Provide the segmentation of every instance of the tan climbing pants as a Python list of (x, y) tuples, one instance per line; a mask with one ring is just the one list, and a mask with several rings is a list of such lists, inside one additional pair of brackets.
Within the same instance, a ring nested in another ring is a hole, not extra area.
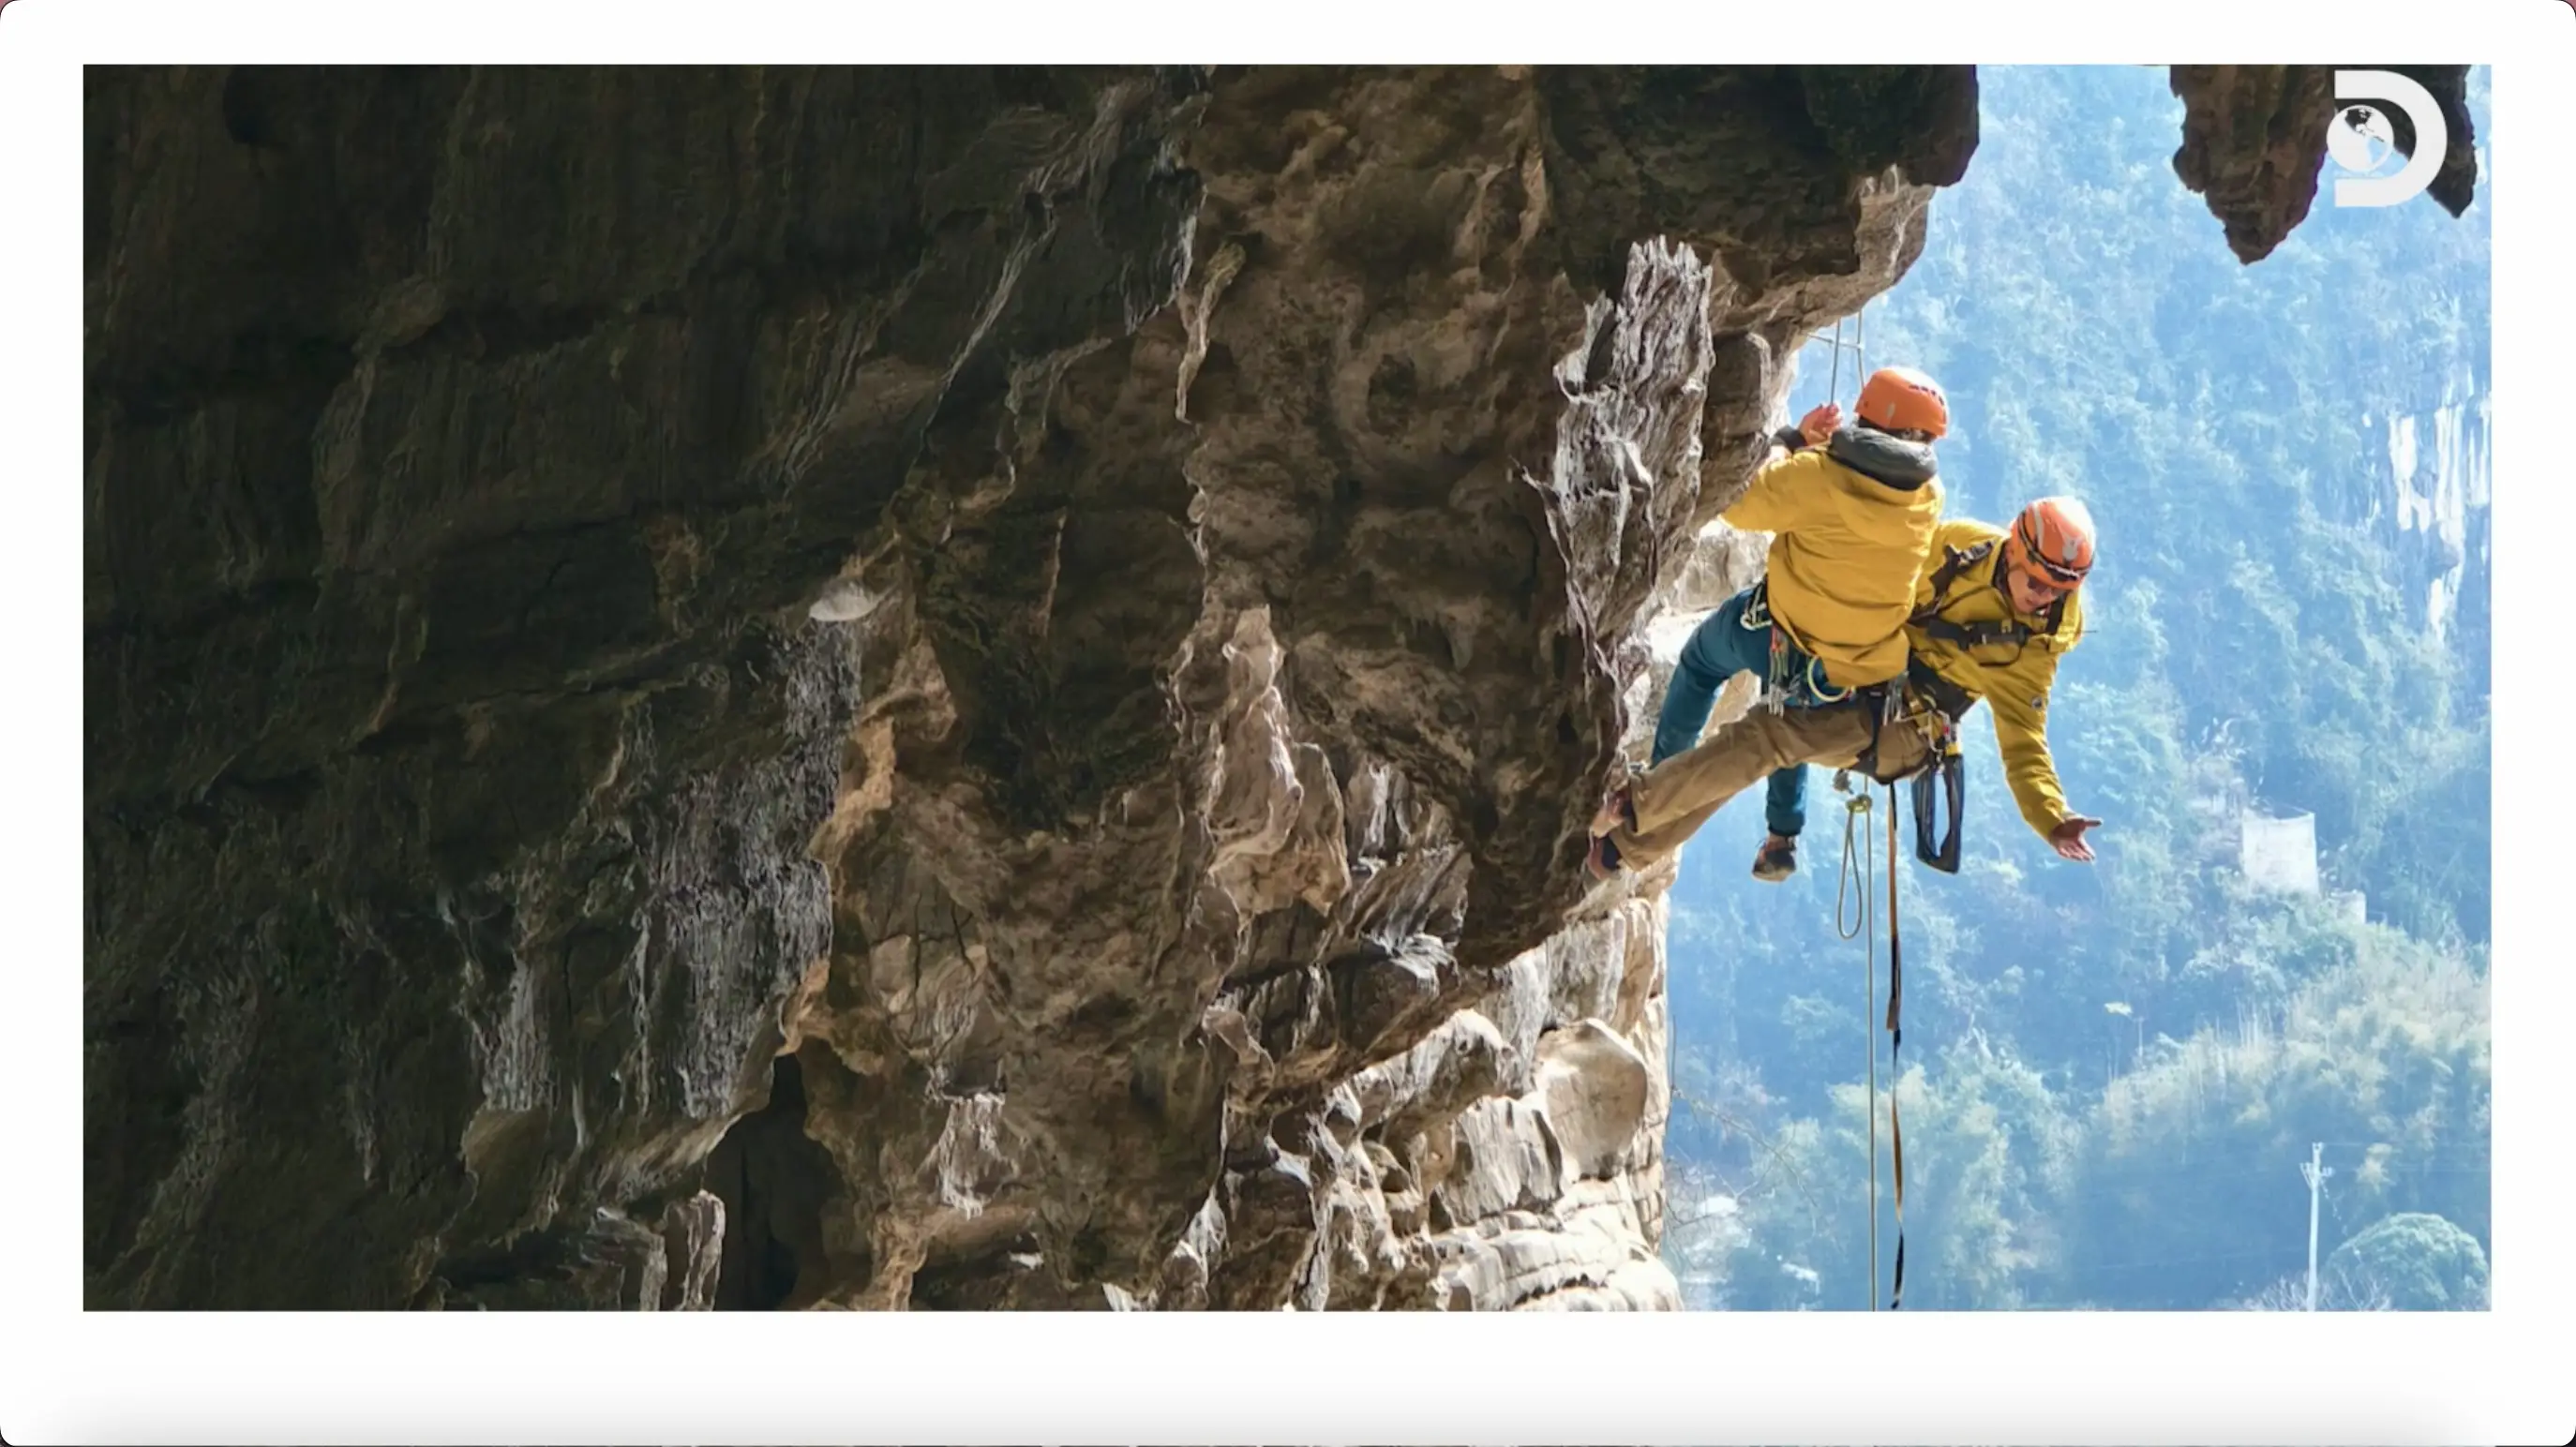
[[(1641, 872), (1667, 859), (1731, 798), (1779, 769), (1800, 763), (1851, 768), (1870, 743), (1876, 705), (1854, 704), (1786, 709), (1776, 715), (1761, 705), (1631, 782), (1628, 790), (1636, 813), (1635, 829), (1622, 822), (1609, 835), (1624, 868)], [(1879, 771), (1900, 776), (1925, 761), (1929, 747), (1922, 732), (1909, 722), (1891, 721), (1879, 731)]]

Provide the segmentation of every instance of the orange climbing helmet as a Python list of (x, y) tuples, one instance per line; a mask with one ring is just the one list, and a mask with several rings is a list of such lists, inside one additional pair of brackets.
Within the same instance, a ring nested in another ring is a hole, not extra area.
[(2070, 496), (2051, 496), (2033, 501), (2018, 515), (2008, 537), (2006, 552), (2010, 566), (2034, 571), (2057, 592), (2071, 591), (2082, 583), (2094, 562), (2096, 529), (2086, 504)]
[(1857, 417), (1883, 430), (1918, 430), (1938, 439), (1947, 432), (1949, 416), (1943, 391), (1928, 375), (1908, 367), (1887, 367), (1874, 372), (1862, 386), (1857, 403)]

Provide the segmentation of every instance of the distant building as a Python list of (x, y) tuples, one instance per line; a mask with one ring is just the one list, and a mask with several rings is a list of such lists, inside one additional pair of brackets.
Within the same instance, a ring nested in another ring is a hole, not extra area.
[(2247, 807), (2240, 816), (2240, 869), (2254, 887), (2274, 892), (2316, 895), (2320, 893), (2314, 814), (2302, 813), (2283, 818), (2263, 817)]
[(2356, 924), (2366, 921), (2366, 896), (2361, 890), (2322, 890), (2313, 813), (2302, 813), (2278, 818), (2261, 815), (2249, 806), (2239, 804), (2240, 870), (2253, 887), (2271, 892), (2323, 897), (2327, 903)]

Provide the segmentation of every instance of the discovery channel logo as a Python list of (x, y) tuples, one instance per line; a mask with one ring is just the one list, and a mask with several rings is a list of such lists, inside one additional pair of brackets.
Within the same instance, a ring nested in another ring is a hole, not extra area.
[[(2403, 74), (2382, 70), (2338, 70), (2334, 78), (2338, 110), (2327, 131), (2327, 151), (2337, 166), (2348, 174), (2334, 179), (2333, 204), (2338, 207), (2383, 207), (2397, 205), (2424, 192), (2439, 171), (2446, 154), (2448, 134), (2439, 105), (2423, 86)], [(2416, 139), (2411, 156), (2392, 174), (2381, 175), (2396, 152), (2394, 128), (2387, 114), (2368, 100), (2391, 104), (2411, 121)]]

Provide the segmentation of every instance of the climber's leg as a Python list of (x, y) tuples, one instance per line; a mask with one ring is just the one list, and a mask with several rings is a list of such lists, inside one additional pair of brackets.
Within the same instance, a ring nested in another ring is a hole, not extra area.
[(1799, 763), (1774, 771), (1769, 778), (1766, 793), (1766, 821), (1772, 833), (1781, 837), (1794, 839), (1803, 832), (1807, 764)]
[(1651, 762), (1659, 764), (1699, 744), (1719, 690), (1732, 675), (1746, 671), (1767, 675), (1771, 632), (1769, 626), (1747, 629), (1742, 618), (1754, 592), (1747, 588), (1707, 615), (1685, 642), (1658, 715)]
[(1640, 871), (1668, 857), (1731, 798), (1775, 770), (1809, 761), (1847, 767), (1868, 743), (1870, 718), (1856, 703), (1789, 709), (1777, 714), (1758, 708), (1630, 783), (1618, 822), (1605, 835), (1618, 866)]
[(1766, 823), (1768, 832), (1759, 847), (1750, 873), (1758, 880), (1775, 883), (1796, 873), (1796, 842), (1803, 829), (1806, 764), (1797, 764), (1774, 772), (1769, 778), (1766, 794)]
[[(1796, 873), (1796, 844), (1804, 824), (1803, 797), (1807, 765), (1797, 764), (1774, 772), (1769, 779), (1766, 803), (1766, 821), (1769, 832), (1759, 847), (1751, 872), (1755, 879), (1774, 883)], [(1879, 732), (1876, 768), (1882, 773), (1903, 777), (1924, 763), (1930, 747), (1922, 732), (1910, 723), (1888, 723)]]

